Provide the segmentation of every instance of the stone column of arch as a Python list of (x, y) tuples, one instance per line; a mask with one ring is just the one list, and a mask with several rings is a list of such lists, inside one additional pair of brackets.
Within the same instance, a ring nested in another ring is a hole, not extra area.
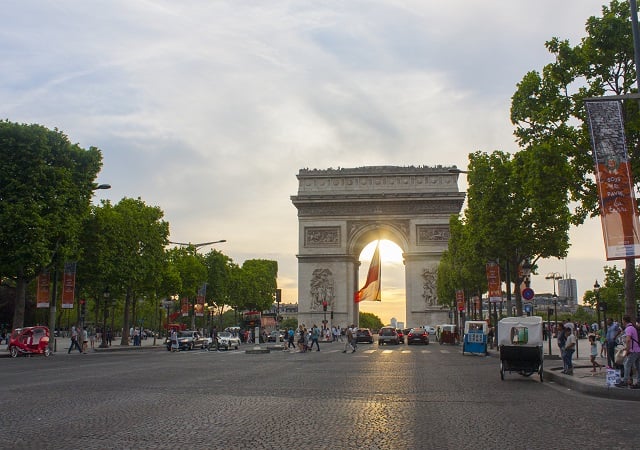
[[(321, 324), (324, 319), (321, 300), (327, 299), (328, 311), (333, 311), (333, 321), (327, 312), (327, 327), (336, 326), (343, 328), (358, 321), (359, 306), (352, 301), (358, 289), (359, 254), (366, 245), (377, 239), (389, 239), (402, 248), (405, 265), (406, 297), (406, 327), (418, 326), (427, 324), (448, 322), (448, 311), (442, 308), (436, 296), (436, 271), (442, 252), (446, 249), (449, 235), (449, 219), (452, 214), (459, 214), (464, 198), (457, 185), (458, 174), (449, 172), (449, 167), (420, 167), (371, 166), (354, 168), (300, 170), (297, 176), (299, 183), (298, 193), (290, 198), (298, 210), (299, 230), (298, 277), (298, 321), (308, 326)], [(383, 298), (384, 302), (384, 277), (383, 273)]]

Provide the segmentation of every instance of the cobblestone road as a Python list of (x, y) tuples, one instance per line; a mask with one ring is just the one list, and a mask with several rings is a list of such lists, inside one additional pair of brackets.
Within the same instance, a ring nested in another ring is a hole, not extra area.
[(384, 347), (361, 344), (355, 354), (342, 354), (340, 344), (324, 344), (321, 352), (299, 353), (277, 352), (253, 356), (240, 351), (171, 353), (161, 350), (91, 354), (54, 355), (50, 358), (0, 358), (2, 385), (0, 389), (0, 448), (103, 449), (107, 448), (274, 449), (317, 449), (528, 448), (627, 448), (637, 435), (635, 421), (610, 420), (605, 427), (598, 418), (620, 416), (622, 409), (630, 410), (637, 417), (640, 407), (636, 402), (609, 400), (572, 393), (551, 383), (540, 383), (536, 377), (512, 376), (500, 382), (498, 358), (461, 355), (459, 348), (440, 345)]

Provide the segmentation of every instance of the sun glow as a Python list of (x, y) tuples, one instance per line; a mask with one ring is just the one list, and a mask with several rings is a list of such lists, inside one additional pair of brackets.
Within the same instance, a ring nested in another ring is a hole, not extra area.
[[(392, 317), (405, 323), (406, 313), (406, 300), (405, 271), (402, 249), (392, 241), (386, 240), (380, 240), (380, 256), (382, 267), (381, 271), (382, 301), (378, 302), (366, 301), (359, 304), (360, 311), (375, 314), (382, 320), (383, 324), (388, 325)], [(360, 254), (359, 287), (363, 286), (366, 280), (367, 273), (377, 242), (373, 241), (364, 248)]]

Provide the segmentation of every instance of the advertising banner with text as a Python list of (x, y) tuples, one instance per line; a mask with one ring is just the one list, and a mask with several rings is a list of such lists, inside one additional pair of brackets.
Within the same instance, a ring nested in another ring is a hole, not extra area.
[(601, 220), (607, 260), (632, 258), (640, 256), (640, 227), (629, 159), (627, 154), (621, 102), (615, 100), (585, 102), (591, 139), (600, 206)]
[(37, 282), (37, 308), (48, 308), (50, 300), (50, 275), (48, 271), (44, 271), (38, 275)]
[(62, 309), (72, 309), (74, 306), (75, 289), (76, 273), (76, 262), (66, 262), (64, 268), (63, 280), (62, 301)]
[(486, 264), (486, 274), (488, 285), (488, 291), (489, 301), (493, 303), (501, 302), (502, 300), (501, 282), (500, 273), (500, 267), (498, 263), (494, 262), (490, 262)]

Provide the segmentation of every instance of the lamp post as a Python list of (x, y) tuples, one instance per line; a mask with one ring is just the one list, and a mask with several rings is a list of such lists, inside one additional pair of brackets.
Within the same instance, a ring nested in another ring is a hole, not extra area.
[(108, 348), (107, 334), (106, 327), (108, 315), (108, 306), (110, 294), (109, 288), (107, 286), (103, 293), (103, 320), (102, 337), (102, 341), (99, 348)]
[(194, 243), (188, 243), (169, 241), (170, 244), (179, 245), (185, 247), (192, 247), (196, 250), (196, 254), (198, 249), (204, 246), (212, 245), (214, 244), (228, 242), (224, 239), (215, 241), (192, 244)]
[(553, 273), (548, 273), (545, 277), (546, 280), (550, 279), (552, 280), (553, 288), (553, 299), (555, 319), (555, 324), (556, 334), (557, 332), (558, 323), (557, 314), (557, 299), (558, 297), (556, 293), (556, 281), (562, 279), (563, 279), (563, 277), (560, 273), (556, 272), (551, 272)]

